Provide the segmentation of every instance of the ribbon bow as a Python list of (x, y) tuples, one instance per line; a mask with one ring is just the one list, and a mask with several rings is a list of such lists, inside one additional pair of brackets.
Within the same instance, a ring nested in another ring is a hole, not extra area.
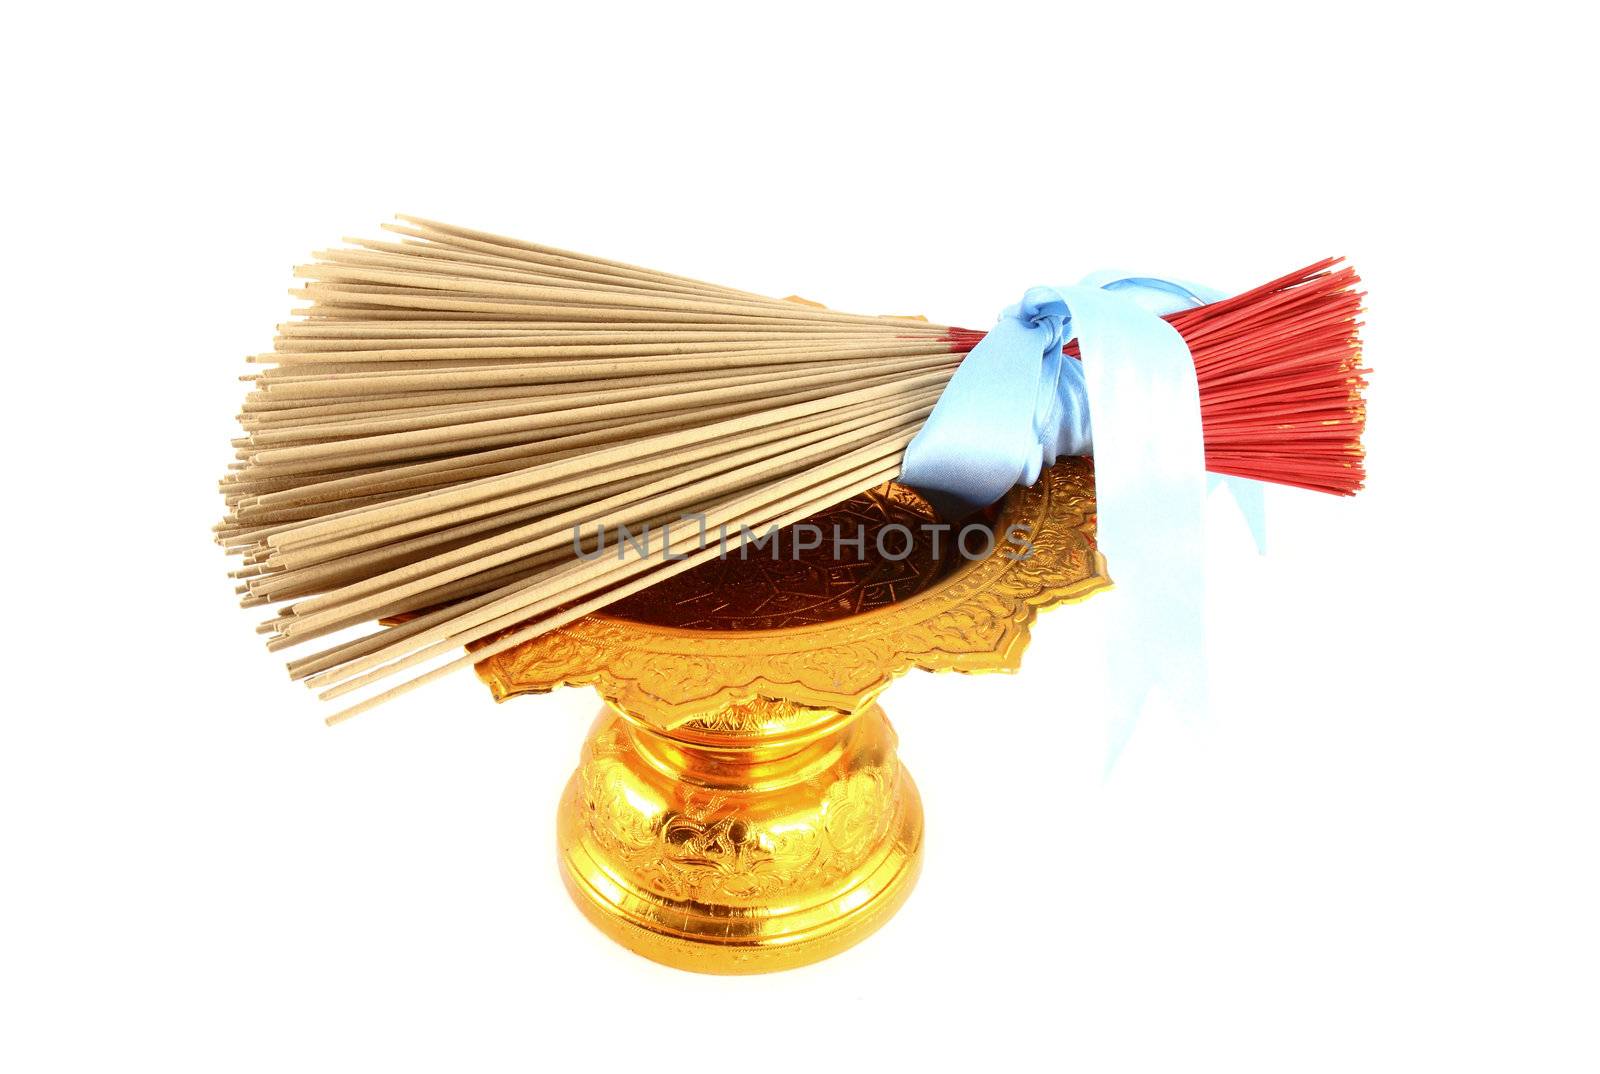
[[(1204, 711), (1203, 609), (1204, 503), (1207, 490), (1197, 379), (1187, 344), (1160, 314), (1224, 297), (1219, 292), (1174, 280), (1102, 272), (1073, 287), (1031, 287), (964, 359), (903, 458), (901, 480), (922, 492), (949, 517), (960, 517), (1000, 499), (1014, 484), (1032, 484), (1061, 455), (1094, 455), (1098, 541), (1117, 583), (1108, 644), (1109, 675), (1115, 703), (1110, 748), (1112, 761), (1127, 742), (1149, 690), (1158, 686), (1180, 710)], [(1078, 340), (1081, 362), (1062, 355), (1063, 345)]]

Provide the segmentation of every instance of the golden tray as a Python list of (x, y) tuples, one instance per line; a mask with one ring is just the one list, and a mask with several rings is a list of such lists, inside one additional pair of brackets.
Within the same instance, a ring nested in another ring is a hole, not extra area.
[(875, 535), (885, 526), (917, 527), (937, 521), (930, 506), (910, 488), (889, 484), (810, 519), (828, 532), (866, 533), (864, 546), (839, 559), (826, 539), (815, 551), (776, 560), (758, 550), (713, 561), (476, 666), (498, 700), (566, 685), (594, 685), (605, 701), (558, 811), (558, 848), (563, 878), (578, 907), (606, 934), (639, 954), (679, 968), (714, 973), (753, 973), (789, 968), (828, 957), (856, 943), (885, 922), (908, 896), (920, 868), (923, 816), (917, 789), (896, 756), (896, 737), (876, 699), (895, 677), (914, 667), (932, 671), (1015, 671), (1037, 610), (1081, 599), (1110, 584), (1095, 544), (1092, 465), (1076, 458), (1056, 465), (1031, 487), (1016, 489), (979, 521), (996, 536), (986, 556), (966, 560), (947, 538), (942, 553), (923, 540), (905, 559), (890, 560)]

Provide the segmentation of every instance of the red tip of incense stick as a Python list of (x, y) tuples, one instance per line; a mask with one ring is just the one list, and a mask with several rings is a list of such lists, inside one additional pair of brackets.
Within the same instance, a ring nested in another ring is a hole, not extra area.
[[(1197, 370), (1207, 467), (1210, 471), (1344, 495), (1354, 494), (1365, 482), (1362, 440), (1366, 414), (1362, 394), (1369, 370), (1360, 367), (1361, 281), (1351, 267), (1336, 268), (1341, 258), (1328, 258), (1232, 298), (1166, 316), (1188, 343)], [(985, 333), (951, 328), (945, 337), (956, 354), (970, 351)], [(1066, 354), (1078, 357), (1076, 342), (1065, 347)]]
[(1366, 413), (1363, 396), (1368, 370), (1361, 367), (1359, 278), (1351, 267), (1336, 267), (1341, 259), (1329, 258), (1232, 298), (1171, 315), (1166, 319), (1184, 336), (1196, 363), (1208, 470), (1350, 496), (1363, 486), (1365, 475), (1362, 442)]
[(951, 353), (967, 354), (985, 336), (985, 332), (961, 328), (948, 328), (942, 339), (952, 344)]

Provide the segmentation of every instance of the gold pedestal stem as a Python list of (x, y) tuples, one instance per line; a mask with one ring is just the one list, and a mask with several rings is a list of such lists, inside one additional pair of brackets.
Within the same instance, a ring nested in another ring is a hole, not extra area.
[(908, 896), (920, 866), (923, 817), (917, 789), (897, 759), (895, 734), (876, 703), (849, 714), (760, 701), (732, 710), (718, 727), (692, 723), (668, 732), (608, 709), (596, 722), (558, 813), (558, 844), (564, 878), (576, 902), (594, 924), (630, 950), (678, 968), (724, 974), (764, 972), (801, 965), (839, 953), (883, 924)]

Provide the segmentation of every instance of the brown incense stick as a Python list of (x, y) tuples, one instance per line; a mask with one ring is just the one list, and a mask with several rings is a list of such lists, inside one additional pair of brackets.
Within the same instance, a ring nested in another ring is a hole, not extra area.
[(235, 574), (247, 606), (287, 602), (262, 628), (275, 649), (371, 619), (417, 608), (405, 622), (290, 662), (291, 674), (331, 693), (354, 689), (536, 615), (549, 624), (577, 607), (595, 609), (684, 562), (575, 559), (572, 530), (584, 523), (667, 526), (686, 513), (726, 522), (760, 524), (823, 507), (885, 478), (961, 357), (946, 328), (918, 320), (848, 314), (417, 218), (400, 218), (397, 240), (355, 240), (295, 270), (312, 305), (280, 329), (273, 350), (249, 357), (259, 370), (241, 410), (237, 460), (221, 483), (230, 509), (216, 535), (247, 564)]

